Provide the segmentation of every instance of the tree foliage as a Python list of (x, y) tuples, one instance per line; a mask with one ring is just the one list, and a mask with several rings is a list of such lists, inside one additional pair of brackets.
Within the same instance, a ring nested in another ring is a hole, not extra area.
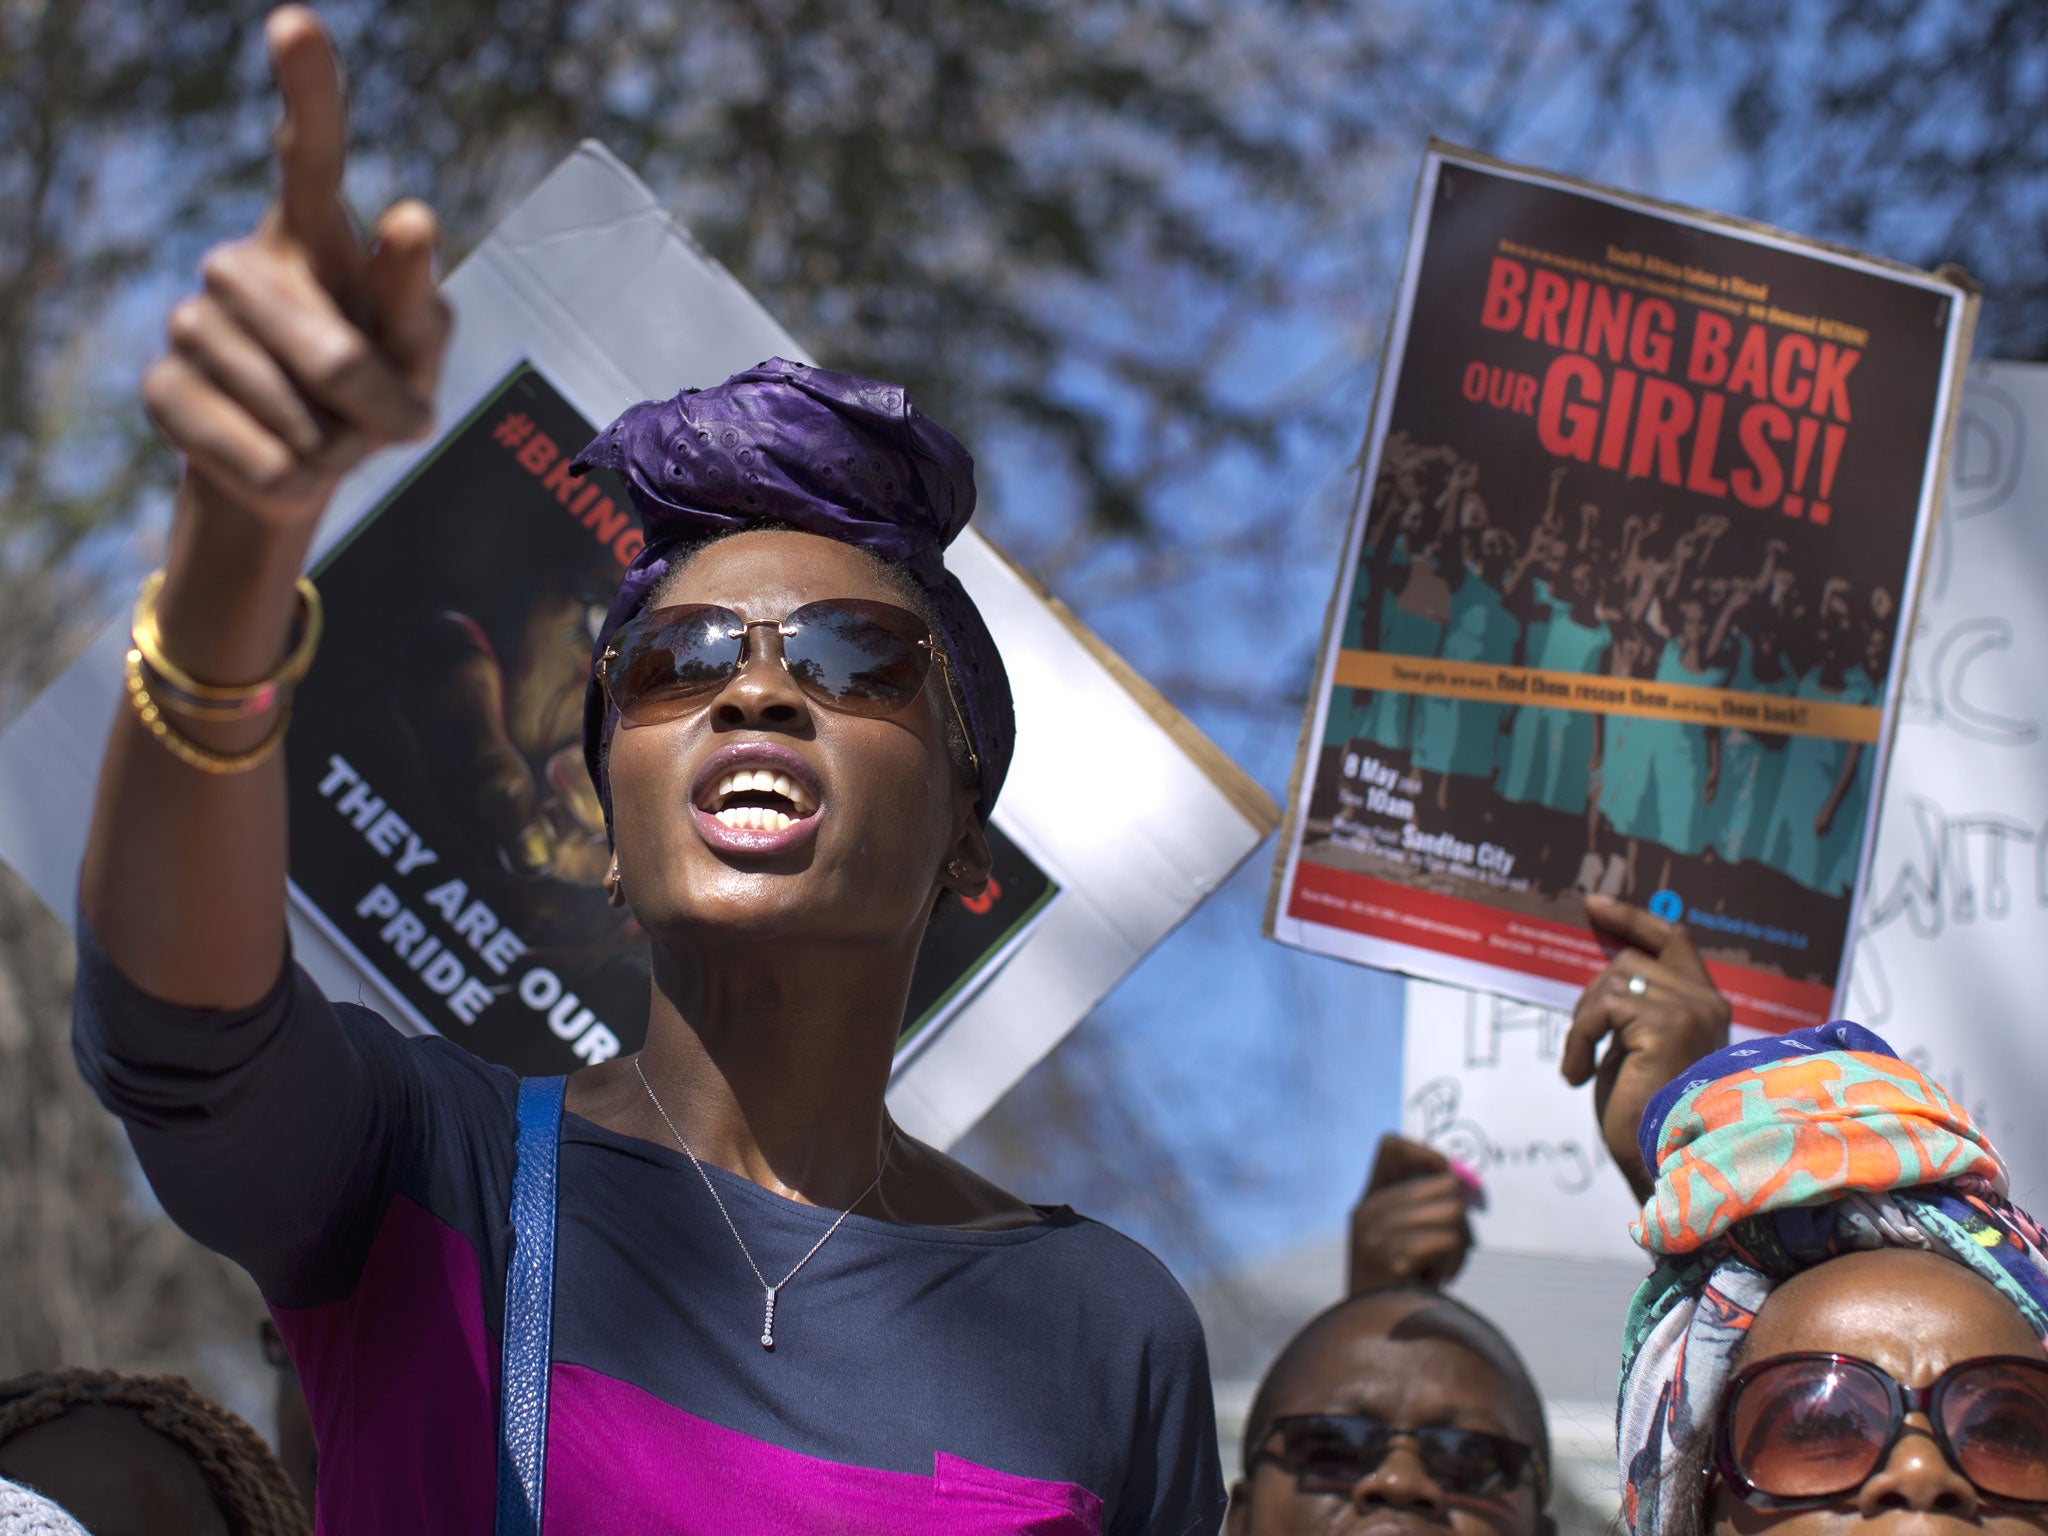
[(1932, 5), (1903, 0), (1835, 0), (1789, 8), (1766, 0), (1631, 0), (1608, 69), (1612, 92), (1653, 99), (1683, 82), (1712, 81), (1718, 124), (1743, 162), (1743, 214), (1929, 267), (1949, 260), (1965, 266), (1985, 287), (1977, 355), (2027, 359), (2048, 356), (2048, 9), (2019, 0), (1958, 0)]
[(676, 8), (619, 0), (431, 0), (345, 13), (359, 107), (354, 131), (394, 185), (430, 186), (461, 241), (474, 238), (497, 209), (580, 136), (601, 137), (639, 171), (794, 333), (838, 365), (903, 381), (934, 414), (975, 438), (996, 432), (1024, 440), (1082, 505), (1095, 532), (1141, 533), (1160, 513), (1155, 461), (1176, 441), (1270, 455), (1288, 407), (1245, 400), (1218, 363), (1243, 309), (1289, 301), (1289, 231), (1308, 231), (1332, 215), (1333, 155), (1366, 133), (1373, 117), (1345, 90), (1328, 92), (1310, 126), (1289, 52), (1295, 29), (1330, 23), (1352, 7), (1094, 0), (707, 0)]
[(233, 20), (162, 0), (120, 6), (88, 0), (9, 0), (0, 6), (0, 535), (36, 532), (32, 555), (44, 565), (83, 532), (126, 509), (157, 465), (144, 466), (131, 376), (104, 368), (108, 307), (159, 273), (167, 234), (200, 219), (207, 169), (187, 139), (204, 142), (204, 128), (238, 109), (242, 92), (218, 61), (241, 50), (243, 28)]

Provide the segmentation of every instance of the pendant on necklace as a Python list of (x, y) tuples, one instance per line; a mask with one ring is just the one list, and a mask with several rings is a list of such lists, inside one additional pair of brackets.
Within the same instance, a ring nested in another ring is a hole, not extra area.
[(769, 1286), (764, 1288), (765, 1302), (764, 1328), (760, 1340), (762, 1348), (773, 1351), (774, 1345), (773, 1331), (777, 1294), (777, 1287)]

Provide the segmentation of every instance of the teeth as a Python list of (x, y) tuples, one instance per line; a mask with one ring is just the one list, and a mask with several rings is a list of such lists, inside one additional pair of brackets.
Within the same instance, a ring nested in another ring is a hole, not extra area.
[(792, 818), (783, 813), (759, 807), (730, 807), (714, 813), (714, 818), (731, 830), (786, 830), (792, 823)]
[[(719, 808), (734, 795), (748, 793), (773, 793), (789, 801), (799, 817), (810, 814), (816, 808), (815, 803), (802, 785), (788, 775), (765, 769), (743, 769), (720, 777), (708, 799), (707, 809), (728, 825), (751, 825), (727, 820), (728, 812), (746, 808)], [(773, 818), (780, 816), (785, 827), (792, 818), (779, 812), (764, 812), (770, 819), (759, 824), (764, 827), (774, 826)]]

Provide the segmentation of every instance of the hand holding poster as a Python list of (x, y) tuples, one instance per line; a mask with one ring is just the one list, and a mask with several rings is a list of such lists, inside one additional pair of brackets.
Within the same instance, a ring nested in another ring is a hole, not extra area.
[(1583, 916), (1584, 894), (1620, 895), (1690, 923), (1740, 1021), (1781, 1029), (1824, 1019), (1838, 984), (1898, 687), (1898, 663), (1974, 303), (1966, 283), (1437, 148), (1429, 155), (1279, 869), (1269, 931), (1287, 943), (1561, 1007), (1606, 961)]

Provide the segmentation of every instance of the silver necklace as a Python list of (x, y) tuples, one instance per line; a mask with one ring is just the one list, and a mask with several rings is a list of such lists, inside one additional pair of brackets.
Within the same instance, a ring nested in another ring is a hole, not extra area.
[(769, 1283), (753, 1259), (714, 1184), (697, 1156), (677, 1129), (652, 1087), (636, 1054), (634, 1058), (635, 1069), (651, 1101), (667, 1127), (698, 1173), (747, 1263), (764, 1290), (765, 1312), (760, 1344), (771, 1352), (775, 1346), (773, 1332), (778, 1295), (822, 1248), (856, 1206), (865, 1201), (879, 1187), (895, 1134), (893, 1123), (888, 1127), (888, 1135), (879, 1157), (876, 1178), (848, 1208), (841, 1211), (825, 1232), (779, 1282)]

